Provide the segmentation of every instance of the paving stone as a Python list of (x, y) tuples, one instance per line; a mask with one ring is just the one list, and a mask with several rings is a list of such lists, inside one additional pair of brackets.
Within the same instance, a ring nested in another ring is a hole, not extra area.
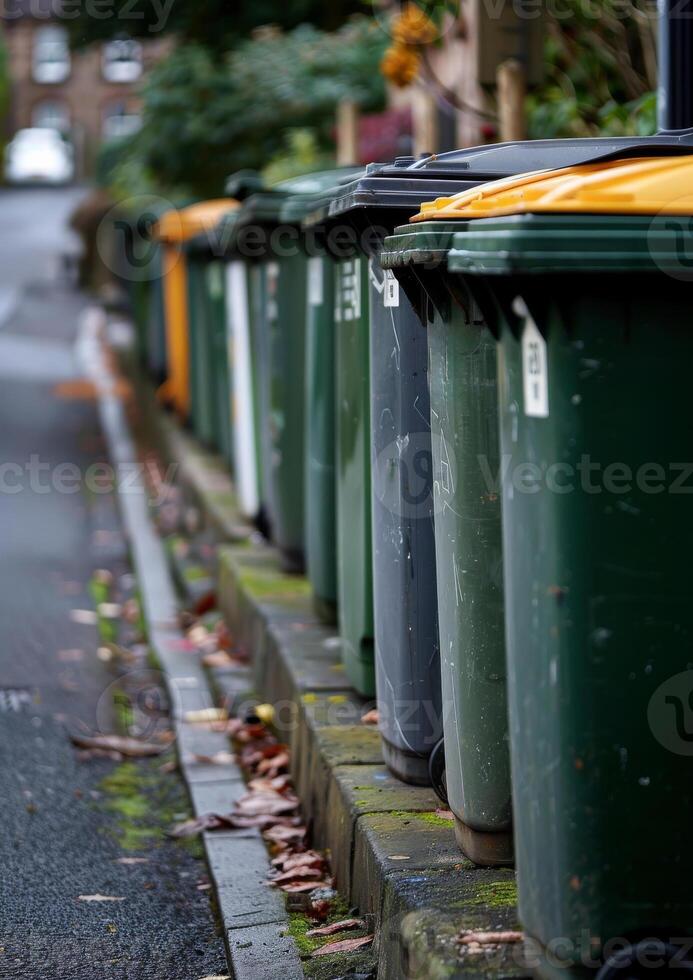
[(304, 980), (304, 974), (296, 947), (292, 938), (286, 934), (286, 930), (277, 925), (266, 925), (230, 931), (227, 935), (229, 955), (233, 971), (234, 980), (277, 980), (278, 975), (283, 980)]
[(230, 741), (224, 733), (212, 731), (204, 726), (190, 723), (180, 723), (177, 727), (177, 746), (185, 765), (190, 755), (211, 757), (220, 752), (228, 752), (232, 750)]
[(408, 786), (391, 774), (384, 766), (360, 765), (356, 766), (339, 766), (332, 770), (327, 795), (327, 803), (319, 819), (316, 813), (314, 820), (315, 831), (324, 840), (332, 855), (332, 864), (338, 886), (347, 896), (352, 896), (352, 860), (357, 819), (365, 814), (394, 811), (412, 811), (433, 812), (441, 804), (431, 788)]
[(197, 815), (209, 813), (227, 814), (232, 810), (235, 804), (247, 791), (246, 785), (239, 772), (239, 779), (221, 778), (211, 782), (195, 782), (190, 784), (189, 789), (195, 812)]
[(219, 669), (215, 668), (210, 671), (212, 678), (218, 705), (225, 707), (231, 716), (241, 716), (247, 704), (257, 699), (254, 694), (252, 677), (249, 668), (225, 669)]
[(267, 848), (262, 839), (229, 834), (217, 836), (211, 832), (206, 838), (209, 867), (213, 880), (222, 918), (226, 928), (245, 928), (270, 923), (286, 923), (286, 908), (283, 892), (266, 885), (269, 867)]
[(352, 885), (352, 901), (364, 912), (379, 915), (384, 882), (387, 875), (394, 872), (421, 870), (428, 872), (440, 868), (466, 869), (473, 867), (456, 846), (452, 821), (444, 821), (433, 813), (388, 812), (380, 814), (368, 814), (358, 819), (355, 834)]

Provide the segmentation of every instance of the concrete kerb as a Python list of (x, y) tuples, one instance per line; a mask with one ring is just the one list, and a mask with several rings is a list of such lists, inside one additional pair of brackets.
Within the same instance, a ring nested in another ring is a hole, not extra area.
[[(140, 589), (150, 644), (165, 676), (174, 710), (173, 723), (178, 742), (181, 772), (187, 784), (196, 817), (208, 811), (209, 804), (225, 798), (227, 813), (235, 796), (243, 791), (242, 772), (235, 762), (205, 767), (205, 780), (201, 780), (196, 755), (206, 756), (230, 749), (227, 737), (195, 726), (185, 721), (185, 712), (213, 706), (214, 702), (203, 667), (191, 657), (182, 662), (180, 633), (177, 628), (177, 599), (164, 547), (151, 521), (145, 487), (140, 475), (139, 492), (119, 495), (122, 516)], [(283, 896), (264, 885), (270, 870), (269, 854), (257, 831), (204, 834), (203, 841), (223, 925), (230, 971), (235, 980), (274, 980), (277, 976), (277, 951), (281, 947), (281, 980), (302, 980), (304, 975), (297, 947), (288, 934), (289, 921)], [(88, 310), (81, 329), (80, 355), (98, 393), (100, 416), (112, 463), (128, 465), (138, 457), (121, 401), (114, 393), (114, 379), (103, 350), (107, 320), (101, 309)], [(180, 701), (181, 678), (185, 678), (183, 708)], [(228, 870), (242, 867), (242, 875), (228, 875)], [(252, 902), (248, 897), (247, 881), (251, 883)]]

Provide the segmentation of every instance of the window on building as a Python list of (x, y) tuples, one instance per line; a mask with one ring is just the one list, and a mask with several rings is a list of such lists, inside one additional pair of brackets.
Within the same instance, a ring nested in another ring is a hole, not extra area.
[(70, 128), (70, 113), (66, 104), (57, 100), (45, 100), (35, 105), (32, 112), (32, 126), (38, 128), (50, 128), (58, 130), (63, 133), (67, 133)]
[(138, 42), (128, 39), (118, 39), (104, 44), (102, 55), (102, 68), (104, 79), (109, 82), (116, 83), (128, 83), (138, 80), (142, 73), (142, 47)]
[(109, 104), (103, 113), (102, 134), (104, 141), (124, 138), (134, 135), (141, 127), (141, 117), (137, 112), (133, 111), (123, 102)]
[(32, 62), (32, 71), (34, 80), (39, 83), (46, 84), (59, 84), (65, 81), (69, 77), (71, 69), (70, 52), (66, 28), (56, 25), (45, 25), (36, 30), (34, 36)]

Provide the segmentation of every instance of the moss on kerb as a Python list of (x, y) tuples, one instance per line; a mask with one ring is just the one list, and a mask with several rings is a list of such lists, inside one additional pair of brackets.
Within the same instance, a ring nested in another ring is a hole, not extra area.
[(507, 908), (514, 908), (517, 904), (517, 889), (516, 880), (502, 880), (480, 884), (477, 889), (475, 898), (469, 903), (478, 906), (482, 905), (492, 909)]
[(191, 564), (183, 566), (182, 573), (183, 577), (189, 582), (197, 582), (205, 580), (212, 580), (212, 574), (205, 568), (201, 565)]
[[(289, 912), (288, 934), (293, 938), (301, 958), (306, 977), (310, 980), (329, 980), (349, 974), (370, 973), (374, 952), (372, 946), (351, 952), (327, 954), (323, 957), (312, 958), (313, 952), (320, 947), (343, 940), (361, 937), (367, 935), (367, 929), (350, 930), (324, 937), (310, 937), (305, 934), (316, 926), (316, 922), (301, 912)], [(341, 921), (351, 917), (352, 913), (341, 895), (332, 904), (329, 916), (323, 925)]]
[(425, 811), (421, 812), (413, 811), (400, 811), (394, 810), (389, 812), (389, 815), (407, 822), (415, 820), (437, 827), (444, 828), (452, 831), (452, 821), (439, 816), (435, 811)]
[(242, 568), (237, 568), (236, 572), (239, 584), (244, 590), (252, 595), (264, 597), (293, 598), (307, 597), (311, 595), (311, 589), (307, 580), (303, 577), (286, 575), (280, 572)]

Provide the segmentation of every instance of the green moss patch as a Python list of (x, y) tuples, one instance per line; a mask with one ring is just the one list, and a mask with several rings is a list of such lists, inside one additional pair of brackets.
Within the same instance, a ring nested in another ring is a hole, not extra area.
[[(166, 830), (175, 822), (186, 818), (189, 814), (189, 804), (182, 785), (177, 776), (160, 772), (161, 758), (121, 762), (103, 779), (98, 788), (103, 795), (97, 805), (110, 819), (106, 821), (105, 830), (116, 838), (120, 846), (127, 851), (147, 850), (162, 844)], [(189, 848), (198, 857), (202, 857), (202, 844), (196, 837), (179, 842)]]

